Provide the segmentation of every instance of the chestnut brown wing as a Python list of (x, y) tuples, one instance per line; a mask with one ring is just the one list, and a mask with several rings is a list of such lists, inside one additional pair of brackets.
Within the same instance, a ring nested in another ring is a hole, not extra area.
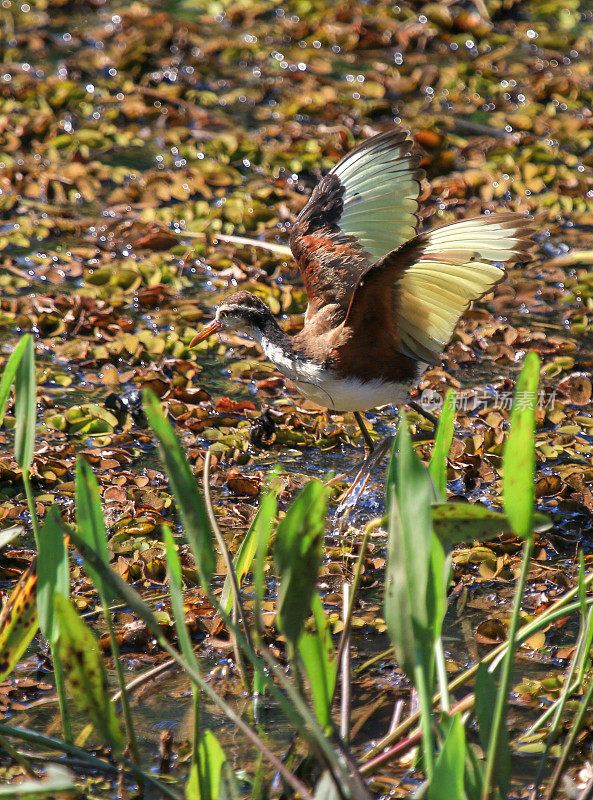
[(304, 278), (311, 308), (315, 310), (327, 304), (337, 304), (346, 312), (357, 284), (373, 264), (414, 236), (417, 224), (416, 214), (422, 173), (418, 168), (419, 159), (411, 154), (412, 144), (405, 131), (394, 129), (370, 138), (353, 150), (321, 180), (295, 222), (290, 241), (290, 245)]

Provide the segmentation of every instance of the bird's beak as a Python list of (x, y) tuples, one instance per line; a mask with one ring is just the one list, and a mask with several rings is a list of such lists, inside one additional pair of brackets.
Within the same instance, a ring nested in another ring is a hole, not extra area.
[(220, 321), (215, 319), (210, 323), (203, 327), (199, 333), (191, 340), (189, 347), (192, 348), (212, 335), (222, 330), (225, 326)]

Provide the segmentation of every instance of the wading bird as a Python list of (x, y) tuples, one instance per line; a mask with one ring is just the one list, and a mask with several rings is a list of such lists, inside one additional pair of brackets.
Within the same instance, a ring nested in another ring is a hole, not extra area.
[(232, 329), (255, 340), (275, 367), (292, 381), (304, 396), (329, 409), (354, 413), (369, 452), (374, 448), (360, 412), (388, 404), (402, 405), (409, 401), (409, 392), (429, 365), (437, 364), (463, 312), (504, 278), (504, 265), (526, 255), (532, 230), (526, 217), (513, 213), (495, 213), (447, 224), (417, 235), (417, 213), (422, 173), (407, 132), (396, 128), (372, 137), (350, 152), (321, 180), (297, 218), (290, 235), (290, 246), (303, 277), (309, 301), (302, 330), (292, 337), (284, 333), (266, 304), (247, 290), (231, 294), (218, 306), (214, 320), (203, 328), (190, 343), (192, 347), (218, 331)]

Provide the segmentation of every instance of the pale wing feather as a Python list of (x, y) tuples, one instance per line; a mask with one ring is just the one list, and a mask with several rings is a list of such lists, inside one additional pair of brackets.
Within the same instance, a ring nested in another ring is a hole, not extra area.
[(331, 173), (336, 175), (344, 189), (342, 197), (343, 209), (338, 225), (346, 235), (354, 237), (374, 260), (378, 260), (407, 241), (415, 235), (417, 223), (416, 215), (420, 188), (417, 160), (410, 155), (411, 143), (402, 132), (389, 133), (353, 151), (332, 169)]
[(504, 262), (515, 260), (528, 251), (530, 230), (527, 219), (514, 214), (493, 214), (444, 226), (422, 235), (426, 243), (421, 258), (404, 272), (398, 283), (399, 293), (397, 324), (405, 352), (428, 363), (437, 363), (443, 349), (450, 339), (459, 319), (472, 302), (491, 290), (504, 276)]

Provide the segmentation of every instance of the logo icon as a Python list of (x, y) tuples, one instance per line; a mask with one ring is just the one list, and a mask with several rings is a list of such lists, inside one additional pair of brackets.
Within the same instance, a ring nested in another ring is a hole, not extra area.
[(444, 401), (440, 394), (435, 389), (426, 389), (422, 392), (419, 403), (425, 411), (433, 411), (441, 409)]

